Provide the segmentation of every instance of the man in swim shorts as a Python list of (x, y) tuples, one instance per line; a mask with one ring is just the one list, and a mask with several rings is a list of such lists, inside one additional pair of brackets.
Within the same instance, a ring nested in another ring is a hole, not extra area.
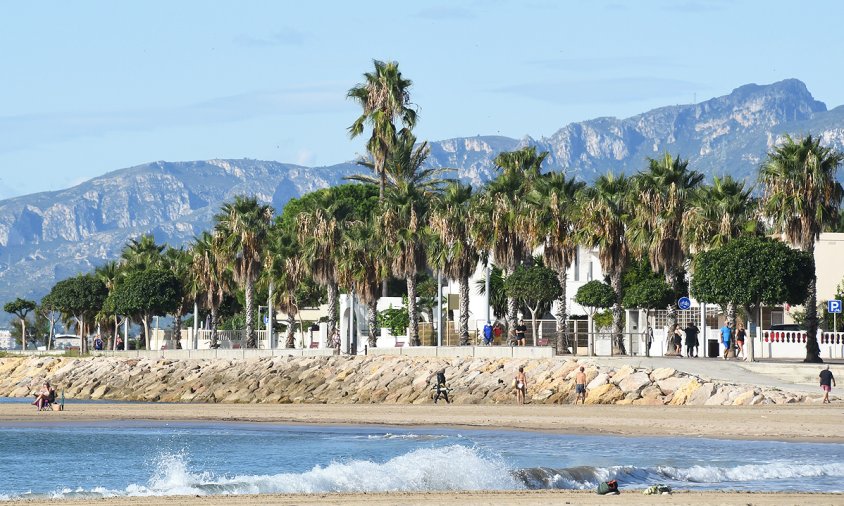
[(820, 385), (824, 393), (823, 403), (830, 403), (829, 396), (832, 386), (836, 385), (834, 377), (832, 373), (829, 369), (829, 365), (827, 365), (826, 369), (822, 370), (819, 376), (820, 378)]
[(585, 404), (586, 392), (586, 380), (585, 369), (582, 365), (576, 375), (575, 382), (576, 397), (574, 403), (577, 404), (577, 402), (580, 398), (582, 400), (582, 404)]

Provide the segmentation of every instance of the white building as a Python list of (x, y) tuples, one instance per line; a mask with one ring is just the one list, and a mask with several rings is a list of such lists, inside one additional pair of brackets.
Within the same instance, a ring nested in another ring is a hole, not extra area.
[(13, 349), (17, 349), (17, 344), (15, 340), (11, 335), (11, 330), (0, 330), (0, 349), (9, 350)]

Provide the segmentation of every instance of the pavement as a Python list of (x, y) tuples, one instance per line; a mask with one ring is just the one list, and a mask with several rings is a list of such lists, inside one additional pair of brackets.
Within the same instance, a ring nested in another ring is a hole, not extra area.
[[(613, 357), (580, 357), (581, 360), (589, 360), (599, 364), (614, 367), (620, 367), (624, 365), (653, 369), (660, 368), (671, 368), (704, 378), (731, 383), (757, 385), (810, 394), (821, 395), (818, 375), (828, 364), (839, 382), (844, 381), (844, 360), (830, 361), (823, 364), (806, 364), (800, 361), (772, 360), (749, 362), (738, 359), (706, 358), (668, 357), (617, 356)], [(844, 383), (838, 383), (843, 388)]]

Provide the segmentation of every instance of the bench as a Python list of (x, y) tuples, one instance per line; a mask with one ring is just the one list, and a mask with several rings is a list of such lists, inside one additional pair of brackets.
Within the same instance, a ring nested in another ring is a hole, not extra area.
[(396, 340), (395, 345), (395, 347), (403, 347), (405, 343), (402, 341), (400, 341)]
[(537, 342), (537, 346), (548, 346), (550, 345), (549, 340), (548, 338), (539, 338)]
[(319, 348), (319, 342), (317, 341), (312, 341), (310, 344), (310, 348), (313, 349)]

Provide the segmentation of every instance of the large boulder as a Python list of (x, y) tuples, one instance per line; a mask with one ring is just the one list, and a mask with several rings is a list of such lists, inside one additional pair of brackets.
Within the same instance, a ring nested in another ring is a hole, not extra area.
[(651, 381), (647, 374), (643, 372), (635, 372), (635, 373), (627, 375), (623, 380), (618, 383), (619, 388), (626, 394), (633, 392), (634, 393), (638, 393), (647, 386), (651, 385)]
[(610, 383), (608, 383), (589, 390), (587, 396), (585, 403), (590, 404), (613, 404), (624, 397), (624, 393), (616, 386)]

